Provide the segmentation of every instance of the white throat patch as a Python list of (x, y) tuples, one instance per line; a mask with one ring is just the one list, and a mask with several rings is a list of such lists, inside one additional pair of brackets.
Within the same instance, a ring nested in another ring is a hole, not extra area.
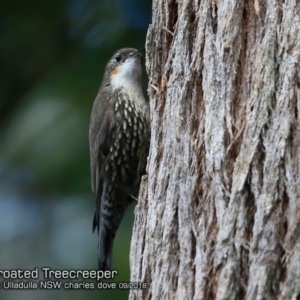
[(140, 78), (141, 74), (141, 66), (140, 68), (139, 63), (134, 56), (133, 58), (128, 58), (122, 65), (117, 67), (114, 71), (111, 72), (111, 84), (114, 89), (120, 88), (123, 87), (128, 87), (134, 85), (138, 85), (139, 83)]

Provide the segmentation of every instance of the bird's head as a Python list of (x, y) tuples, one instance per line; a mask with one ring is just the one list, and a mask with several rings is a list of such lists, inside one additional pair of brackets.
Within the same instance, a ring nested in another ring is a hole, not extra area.
[(105, 70), (105, 78), (109, 80), (113, 87), (117, 88), (125, 85), (140, 84), (142, 77), (141, 58), (142, 54), (141, 51), (133, 48), (124, 48), (115, 52), (115, 53), (108, 63)]

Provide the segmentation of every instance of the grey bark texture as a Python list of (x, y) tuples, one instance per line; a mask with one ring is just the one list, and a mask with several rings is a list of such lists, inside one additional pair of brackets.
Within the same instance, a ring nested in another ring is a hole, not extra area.
[(290, 0), (220, 0), (153, 0), (153, 19), (148, 31), (146, 46), (146, 66), (149, 77), (149, 94), (151, 114), (151, 146), (148, 163), (148, 175), (143, 178), (135, 218), (131, 248), (131, 282), (148, 282), (147, 290), (131, 290), (129, 299), (254, 299), (300, 299), (300, 126), (299, 121), (300, 99), (300, 0)]

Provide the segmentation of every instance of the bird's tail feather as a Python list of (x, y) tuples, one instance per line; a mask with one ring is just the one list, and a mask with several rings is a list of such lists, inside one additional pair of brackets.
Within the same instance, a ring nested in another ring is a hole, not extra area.
[(103, 270), (103, 271), (111, 269), (111, 260), (112, 256), (113, 244), (116, 232), (119, 226), (123, 216), (125, 210), (128, 204), (124, 204), (119, 200), (124, 200), (124, 195), (122, 195), (114, 189), (110, 188), (108, 182), (104, 180), (99, 210), (95, 212), (93, 227), (98, 229), (99, 240), (98, 241), (98, 260), (99, 270)]
[(99, 270), (105, 271), (111, 269), (111, 261), (112, 253), (113, 239), (110, 235), (106, 228), (102, 228), (104, 229), (100, 229), (99, 234), (98, 254), (98, 264)]
[(113, 209), (112, 204), (114, 203), (110, 203), (112, 199), (112, 195), (109, 195), (108, 190), (108, 185), (107, 181), (103, 181), (103, 188), (101, 197), (101, 201), (99, 201), (98, 214), (96, 209), (93, 224), (93, 228), (97, 227), (98, 231), (98, 262), (99, 270), (110, 270), (111, 266), (112, 247), (113, 243), (113, 238), (111, 238), (111, 218), (113, 213)]

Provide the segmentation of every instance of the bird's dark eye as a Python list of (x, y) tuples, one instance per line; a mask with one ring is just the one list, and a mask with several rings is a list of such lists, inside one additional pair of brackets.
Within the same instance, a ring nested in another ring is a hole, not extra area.
[(119, 54), (118, 53), (115, 57), (116, 61), (119, 62), (121, 61), (121, 55)]

